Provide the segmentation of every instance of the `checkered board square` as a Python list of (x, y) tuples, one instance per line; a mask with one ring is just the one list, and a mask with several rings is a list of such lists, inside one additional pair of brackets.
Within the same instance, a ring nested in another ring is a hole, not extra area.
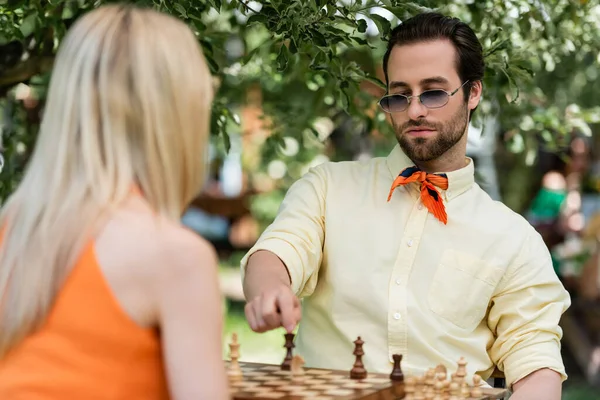
[[(404, 399), (404, 388), (402, 383), (392, 382), (387, 374), (368, 373), (367, 379), (357, 380), (350, 379), (348, 371), (342, 371), (306, 368), (302, 376), (292, 376), (289, 371), (282, 371), (279, 365), (239, 362), (244, 377), (230, 381), (231, 393), (231, 400), (249, 400), (268, 399), (291, 400), (394, 400)], [(466, 400), (481, 400), (502, 399), (506, 391), (501, 389), (483, 389), (484, 395), (478, 399), (470, 398)]]

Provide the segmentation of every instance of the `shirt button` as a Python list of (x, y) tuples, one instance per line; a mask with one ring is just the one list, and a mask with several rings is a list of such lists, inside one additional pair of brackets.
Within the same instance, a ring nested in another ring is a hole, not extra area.
[(400, 279), (396, 279), (395, 283), (398, 285), (402, 284), (401, 283), (401, 280)]
[(422, 210), (423, 209), (423, 205), (421, 204), (419, 204), (418, 207), (419, 210)]
[(413, 240), (408, 240), (407, 244), (410, 248), (413, 244)]
[(393, 319), (399, 320), (401, 317), (399, 313), (395, 313), (393, 317), (395, 318)]

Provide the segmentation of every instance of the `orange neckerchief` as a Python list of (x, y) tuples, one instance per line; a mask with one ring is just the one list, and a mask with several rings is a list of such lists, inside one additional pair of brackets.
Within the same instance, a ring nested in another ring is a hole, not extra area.
[(435, 186), (445, 190), (448, 188), (448, 177), (444, 174), (432, 174), (422, 171), (417, 167), (409, 167), (402, 171), (392, 184), (388, 197), (388, 202), (391, 200), (393, 190), (399, 186), (414, 182), (421, 182), (421, 199), (423, 203), (433, 215), (443, 223), (447, 225), (447, 216), (441, 196)]

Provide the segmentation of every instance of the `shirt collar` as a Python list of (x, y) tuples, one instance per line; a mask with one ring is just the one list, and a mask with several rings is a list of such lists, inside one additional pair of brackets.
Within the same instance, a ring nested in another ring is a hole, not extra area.
[[(447, 201), (458, 196), (468, 190), (474, 184), (474, 163), (472, 159), (466, 156), (467, 165), (461, 169), (449, 172), (444, 172), (448, 178), (448, 190), (442, 191)], [(408, 167), (414, 166), (415, 165), (402, 150), (398, 144), (392, 149), (386, 160), (389, 170), (391, 174), (392, 180), (396, 178), (401, 171)]]

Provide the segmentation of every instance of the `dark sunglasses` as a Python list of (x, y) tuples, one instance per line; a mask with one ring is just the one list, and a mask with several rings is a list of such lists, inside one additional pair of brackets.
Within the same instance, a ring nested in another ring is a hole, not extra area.
[(388, 113), (405, 111), (408, 107), (412, 98), (418, 98), (422, 105), (430, 109), (440, 108), (444, 106), (449, 102), (449, 98), (459, 91), (468, 81), (465, 81), (460, 87), (451, 92), (440, 89), (428, 90), (423, 92), (419, 95), (412, 96), (408, 96), (400, 94), (392, 94), (384, 96), (381, 98), (378, 104), (383, 110)]

